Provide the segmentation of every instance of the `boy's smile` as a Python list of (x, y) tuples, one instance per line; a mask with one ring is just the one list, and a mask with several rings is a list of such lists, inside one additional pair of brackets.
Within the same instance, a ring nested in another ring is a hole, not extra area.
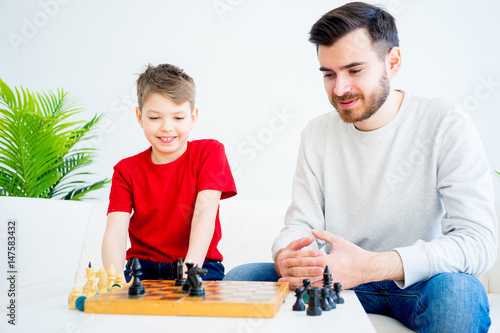
[(190, 103), (187, 101), (181, 104), (177, 104), (166, 97), (158, 93), (152, 93), (146, 100), (141, 111), (137, 106), (136, 111), (137, 119), (144, 131), (146, 138), (152, 145), (152, 150), (151, 157), (154, 164), (162, 164), (174, 161), (182, 155), (187, 149), (187, 141), (191, 130), (197, 119), (198, 109), (191, 110)]

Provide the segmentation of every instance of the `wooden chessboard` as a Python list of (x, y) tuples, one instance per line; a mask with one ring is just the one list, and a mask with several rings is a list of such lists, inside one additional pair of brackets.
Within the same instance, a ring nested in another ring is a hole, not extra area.
[(174, 281), (160, 280), (145, 280), (141, 282), (145, 289), (145, 294), (140, 296), (129, 296), (127, 287), (116, 289), (104, 294), (100, 294), (85, 300), (84, 312), (91, 313), (125, 314), (194, 316), (235, 317), (258, 317), (267, 318), (274, 317), (287, 297), (289, 290), (288, 282), (283, 283), (267, 282), (217, 281), (203, 281), (206, 296), (202, 298), (196, 297), (189, 297), (187, 293), (182, 293), (180, 287), (174, 287)]

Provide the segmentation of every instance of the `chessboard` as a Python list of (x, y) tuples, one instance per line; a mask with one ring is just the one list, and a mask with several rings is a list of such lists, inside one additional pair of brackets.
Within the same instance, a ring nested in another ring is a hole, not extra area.
[(92, 297), (85, 300), (84, 312), (92, 313), (153, 315), (190, 316), (239, 317), (254, 317), (269, 318), (274, 317), (288, 296), (289, 290), (288, 282), (281, 283), (277, 282), (210, 281), (203, 281), (202, 285), (205, 290), (205, 297), (190, 297), (188, 293), (182, 293), (182, 288), (174, 286), (174, 281), (162, 280), (142, 280), (146, 294), (136, 296), (129, 295), (129, 288), (118, 288)]

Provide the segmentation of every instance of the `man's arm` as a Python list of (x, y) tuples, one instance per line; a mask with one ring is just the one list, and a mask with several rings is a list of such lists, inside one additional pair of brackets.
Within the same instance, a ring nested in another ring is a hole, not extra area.
[(201, 268), (204, 262), (206, 255), (214, 234), (216, 216), (220, 198), (222, 192), (213, 190), (204, 190), (199, 192), (196, 201), (192, 221), (188, 251), (186, 256), (186, 260), (192, 260), (194, 264), (199, 266)]
[(107, 220), (107, 224), (103, 240), (101, 252), (104, 268), (107, 271), (112, 263), (118, 274), (123, 274), (124, 264), (125, 264), (127, 240), (128, 229), (131, 214), (124, 212), (112, 212), (108, 214)]

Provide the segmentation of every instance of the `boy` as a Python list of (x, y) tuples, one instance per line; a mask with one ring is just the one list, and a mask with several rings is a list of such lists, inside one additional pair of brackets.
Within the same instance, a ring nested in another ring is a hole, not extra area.
[[(175, 279), (177, 275), (177, 262), (180, 257), (208, 270), (203, 280), (221, 280), (224, 276), (221, 253), (216, 249), (221, 236), (221, 230), (218, 210), (219, 200), (236, 195), (236, 188), (222, 144), (215, 140), (202, 140), (188, 141), (189, 134), (198, 117), (198, 111), (195, 107), (195, 88), (193, 79), (176, 66), (163, 64), (155, 67), (149, 65), (137, 80), (138, 106), (136, 110), (137, 119), (152, 147), (136, 155), (122, 160), (114, 168), (106, 228), (102, 248), (103, 265), (106, 269), (111, 265), (122, 268), (127, 259), (125, 278), (129, 281), (130, 261), (135, 257), (140, 260), (144, 279)], [(131, 246), (126, 252), (127, 230)]]

